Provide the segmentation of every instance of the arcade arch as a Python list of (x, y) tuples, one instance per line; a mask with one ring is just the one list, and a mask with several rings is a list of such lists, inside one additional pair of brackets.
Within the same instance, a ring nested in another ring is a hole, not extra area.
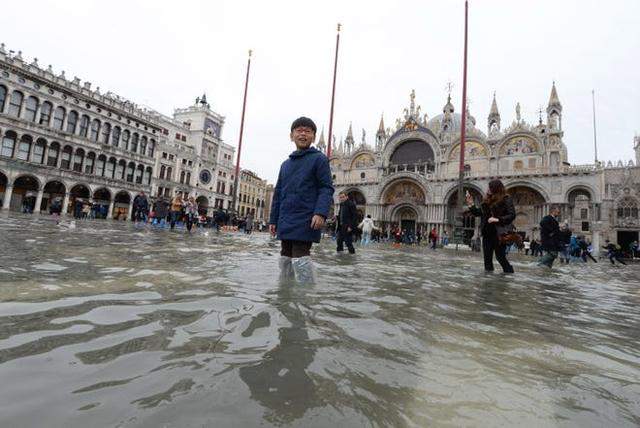
[(23, 175), (18, 177), (14, 180), (12, 193), (9, 208), (14, 211), (20, 211), (28, 213), (33, 213), (35, 206), (38, 191), (40, 188), (40, 181), (35, 176), (29, 175)]

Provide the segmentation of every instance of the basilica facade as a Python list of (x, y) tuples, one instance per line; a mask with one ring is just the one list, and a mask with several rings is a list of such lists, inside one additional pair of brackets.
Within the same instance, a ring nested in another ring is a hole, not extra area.
[[(640, 229), (638, 210), (640, 206), (640, 138), (634, 138), (635, 162), (612, 164), (573, 165), (569, 161), (567, 148), (563, 142), (562, 105), (554, 82), (544, 118), (541, 111), (538, 123), (531, 124), (522, 119), (518, 104), (514, 121), (505, 125), (502, 121), (495, 96), (486, 123), (486, 133), (477, 126), (476, 119), (466, 111), (465, 172), (465, 187), (478, 203), (487, 190), (489, 181), (498, 178), (502, 180), (515, 203), (517, 215), (515, 222), (518, 231), (532, 238), (539, 238), (539, 222), (553, 204), (562, 207), (561, 220), (567, 220), (574, 231), (600, 245), (606, 239), (625, 245), (637, 239)], [(457, 200), (457, 186), (459, 174), (461, 115), (455, 111), (450, 95), (440, 114), (430, 118), (417, 107), (413, 90), (409, 105), (392, 128), (385, 128), (382, 117), (372, 145), (367, 143), (364, 129), (361, 141), (356, 143), (351, 125), (346, 138), (332, 151), (330, 160), (334, 184), (337, 190), (347, 192), (355, 202), (361, 215), (369, 214), (383, 229), (395, 225), (411, 231), (436, 229), (441, 237), (445, 231), (452, 237)], [(465, 241), (479, 235), (479, 222), (472, 217), (465, 217)], [(317, 144), (321, 150), (327, 149), (323, 134)]]

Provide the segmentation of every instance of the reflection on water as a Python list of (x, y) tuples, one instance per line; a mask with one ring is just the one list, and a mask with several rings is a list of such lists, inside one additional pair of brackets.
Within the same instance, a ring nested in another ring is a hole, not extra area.
[(481, 260), (474, 255), (419, 249), (366, 248), (353, 257), (335, 255), (329, 241), (315, 249), (319, 284), (305, 287), (278, 283), (278, 244), (263, 235), (218, 235), (200, 231), (189, 237), (182, 231), (158, 231), (123, 223), (79, 222), (74, 230), (43, 218), (0, 217), (0, 367), (0, 427), (47, 427), (132, 426), (244, 426), (636, 426), (640, 424), (640, 265), (616, 269), (605, 263), (564, 266), (550, 272), (531, 266), (531, 259), (515, 259), (516, 275), (483, 274)]

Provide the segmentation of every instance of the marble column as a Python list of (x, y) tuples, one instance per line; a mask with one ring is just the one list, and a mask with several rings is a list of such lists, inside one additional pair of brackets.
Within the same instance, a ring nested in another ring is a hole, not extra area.
[(132, 199), (129, 205), (127, 215), (127, 220), (132, 220), (133, 204), (133, 199)]
[(107, 215), (107, 219), (113, 219), (113, 212), (115, 203), (113, 198), (109, 204), (108, 212)]
[(43, 189), (40, 189), (38, 192), (36, 199), (35, 205), (33, 211), (34, 214), (36, 214), (40, 213), (41, 209), (42, 200), (44, 191)]
[(66, 192), (63, 200), (61, 216), (66, 216), (68, 211), (68, 208), (70, 200), (70, 193), (68, 192)]
[(3, 199), (2, 209), (4, 210), (8, 210), (9, 209), (13, 191), (13, 186), (11, 185), (7, 185), (4, 192)]
[(592, 254), (595, 258), (599, 255), (601, 246), (600, 232), (600, 228), (594, 224), (595, 228), (592, 233)]

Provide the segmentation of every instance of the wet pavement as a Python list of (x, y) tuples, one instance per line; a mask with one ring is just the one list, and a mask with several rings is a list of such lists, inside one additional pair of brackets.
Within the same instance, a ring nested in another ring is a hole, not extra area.
[(329, 240), (314, 249), (319, 281), (312, 287), (278, 283), (278, 244), (265, 235), (217, 234), (206, 229), (189, 236), (182, 230), (172, 232), (114, 222), (78, 221), (75, 228), (52, 222), (51, 218), (0, 215), (0, 427), (224, 427), (289, 426), (315, 427), (536, 426), (640, 426), (640, 265), (613, 268), (609, 263), (564, 265), (550, 271), (534, 266), (531, 258), (515, 257), (516, 275), (484, 274), (478, 254), (371, 245), (353, 257), (336, 255)]

